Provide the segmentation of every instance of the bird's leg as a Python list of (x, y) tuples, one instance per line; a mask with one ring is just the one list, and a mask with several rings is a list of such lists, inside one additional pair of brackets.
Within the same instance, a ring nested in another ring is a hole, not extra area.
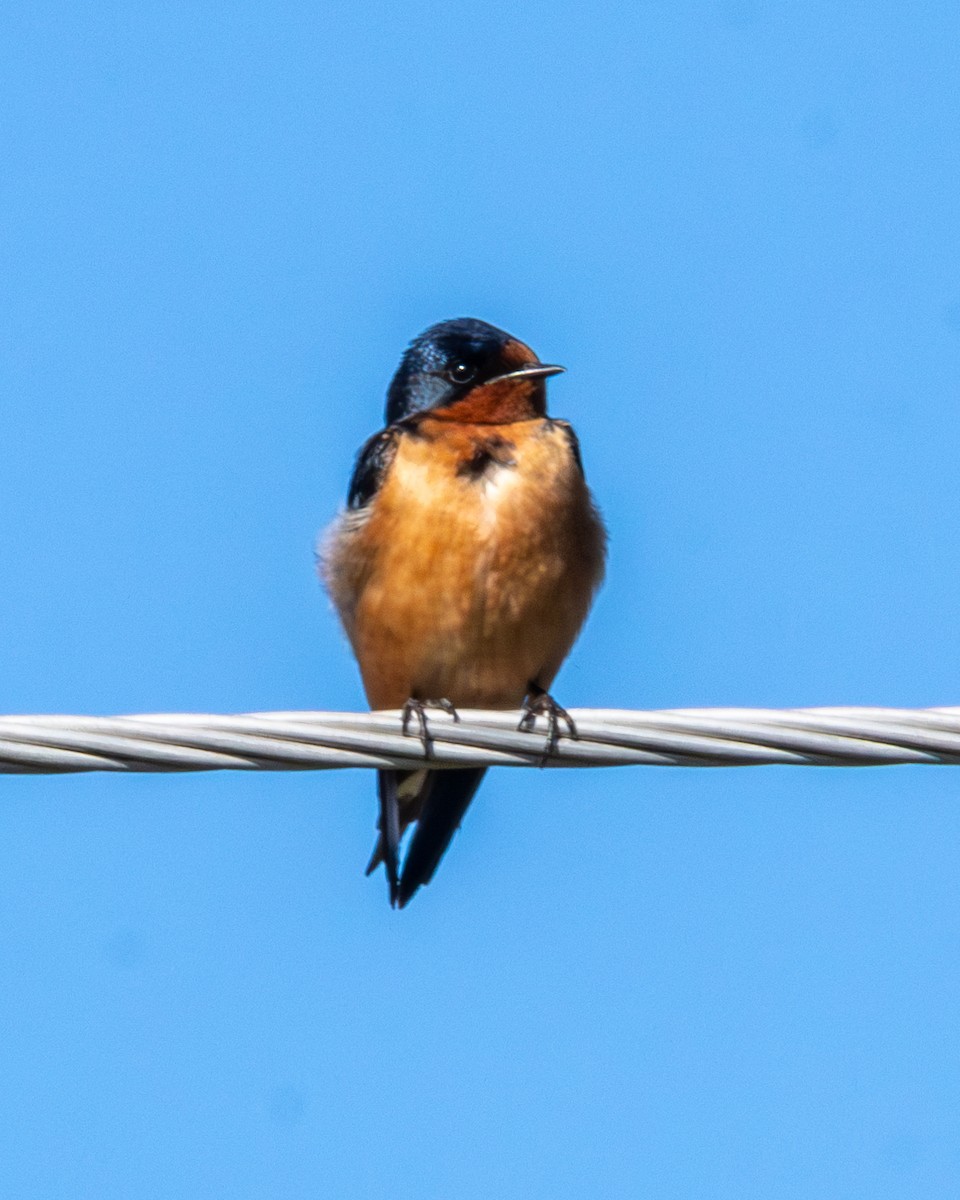
[(400, 834), (398, 784), (397, 772), (390, 770), (378, 771), (378, 792), (380, 804), (380, 812), (379, 825), (383, 844), (382, 855), (388, 879), (389, 893), (391, 907), (395, 907), (398, 893), (399, 869), (399, 852)]
[(449, 714), (455, 722), (459, 722), (460, 718), (458, 713), (451, 701), (445, 698), (434, 700), (423, 701), (418, 698), (410, 697), (404, 704), (402, 712), (402, 733), (408, 734), (411, 721), (415, 718), (419, 727), (419, 735), (423, 748), (425, 759), (433, 756), (433, 740), (430, 734), (426, 713), (426, 708), (438, 708)]
[(537, 716), (546, 716), (548, 727), (547, 740), (539, 765), (545, 766), (549, 758), (555, 751), (559, 742), (561, 721), (565, 723), (570, 737), (576, 739), (578, 735), (575, 723), (567, 711), (555, 701), (549, 693), (532, 680), (528, 685), (528, 693), (523, 705), (524, 713), (518, 726), (519, 730), (529, 732), (534, 730)]

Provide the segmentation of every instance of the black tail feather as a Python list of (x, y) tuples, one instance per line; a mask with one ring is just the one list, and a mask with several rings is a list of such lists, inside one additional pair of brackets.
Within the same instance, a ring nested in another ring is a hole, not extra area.
[(405, 859), (397, 893), (397, 900), (401, 909), (406, 905), (420, 887), (429, 883), (439, 864), (486, 772), (486, 768), (472, 768), (430, 772), (426, 784), (428, 789), (412, 840)]
[[(399, 815), (399, 836), (402, 841), (406, 827), (418, 818), (427, 788), (428, 772), (423, 770), (391, 772), (395, 776)], [(385, 839), (382, 829), (382, 805), (377, 824), (378, 837), (366, 870), (367, 877), (385, 860)], [(382, 795), (381, 789), (390, 785), (383, 777), (388, 772), (378, 772), (378, 794)]]
[(388, 879), (390, 902), (391, 906), (396, 906), (398, 893), (398, 864), (400, 833), (400, 826), (397, 772), (388, 770), (378, 771), (378, 794), (380, 806), (379, 828), (382, 847), (382, 855)]

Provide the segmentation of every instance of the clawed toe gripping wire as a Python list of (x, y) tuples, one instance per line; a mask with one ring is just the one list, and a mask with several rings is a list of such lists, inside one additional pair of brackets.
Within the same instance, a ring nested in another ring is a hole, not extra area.
[(452, 717), (453, 721), (459, 723), (460, 717), (452, 702), (445, 698), (424, 701), (411, 697), (403, 705), (401, 726), (403, 734), (408, 735), (411, 722), (415, 717), (419, 730), (419, 736), (423, 749), (424, 759), (433, 758), (433, 739), (430, 731), (426, 713), (427, 708), (438, 708)]
[(524, 714), (519, 723), (518, 729), (525, 732), (534, 732), (537, 716), (545, 716), (548, 725), (546, 742), (539, 761), (539, 767), (544, 767), (556, 751), (560, 738), (560, 725), (562, 721), (567, 727), (568, 734), (573, 740), (578, 738), (577, 726), (567, 711), (561, 706), (543, 689), (532, 682), (529, 686), (529, 695), (524, 705)]

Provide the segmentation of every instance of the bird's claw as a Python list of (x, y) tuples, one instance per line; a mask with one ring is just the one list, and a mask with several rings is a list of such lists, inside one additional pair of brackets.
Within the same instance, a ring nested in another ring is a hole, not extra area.
[(544, 767), (556, 750), (561, 736), (560, 723), (563, 722), (567, 727), (568, 735), (575, 740), (578, 736), (576, 725), (569, 713), (552, 698), (546, 691), (535, 684), (531, 683), (523, 706), (524, 714), (518, 726), (519, 731), (534, 732), (537, 716), (545, 716), (548, 726), (546, 743), (539, 762), (539, 767)]
[(426, 712), (426, 708), (438, 708), (450, 715), (455, 722), (460, 722), (460, 716), (451, 701), (445, 698), (425, 701), (412, 697), (405, 702), (402, 711), (402, 731), (405, 736), (410, 732), (409, 728), (412, 720), (416, 719), (418, 726), (418, 732), (425, 758), (431, 758), (433, 754), (433, 741), (429, 728)]

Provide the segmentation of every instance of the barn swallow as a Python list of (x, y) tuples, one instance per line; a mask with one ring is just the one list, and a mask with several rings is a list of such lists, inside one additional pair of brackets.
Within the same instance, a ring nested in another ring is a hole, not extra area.
[[(357, 658), (371, 709), (403, 708), (405, 731), (415, 715), (428, 753), (425, 706), (526, 709), (522, 727), (531, 729), (535, 713), (547, 716), (552, 744), (564, 719), (574, 735), (573, 723), (548, 692), (585, 619), (604, 572), (606, 534), (586, 483), (577, 438), (569, 423), (546, 416), (546, 379), (564, 368), (542, 363), (528, 346), (503, 331), (476, 319), (455, 319), (431, 326), (408, 346), (386, 394), (385, 427), (366, 442), (357, 457), (344, 510), (325, 535), (320, 554), (320, 572)], [(384, 862), (391, 904), (403, 907), (433, 875), (485, 773), (484, 767), (446, 770), (380, 770), (378, 839), (367, 873)], [(399, 845), (406, 826), (418, 823), (400, 872)]]

